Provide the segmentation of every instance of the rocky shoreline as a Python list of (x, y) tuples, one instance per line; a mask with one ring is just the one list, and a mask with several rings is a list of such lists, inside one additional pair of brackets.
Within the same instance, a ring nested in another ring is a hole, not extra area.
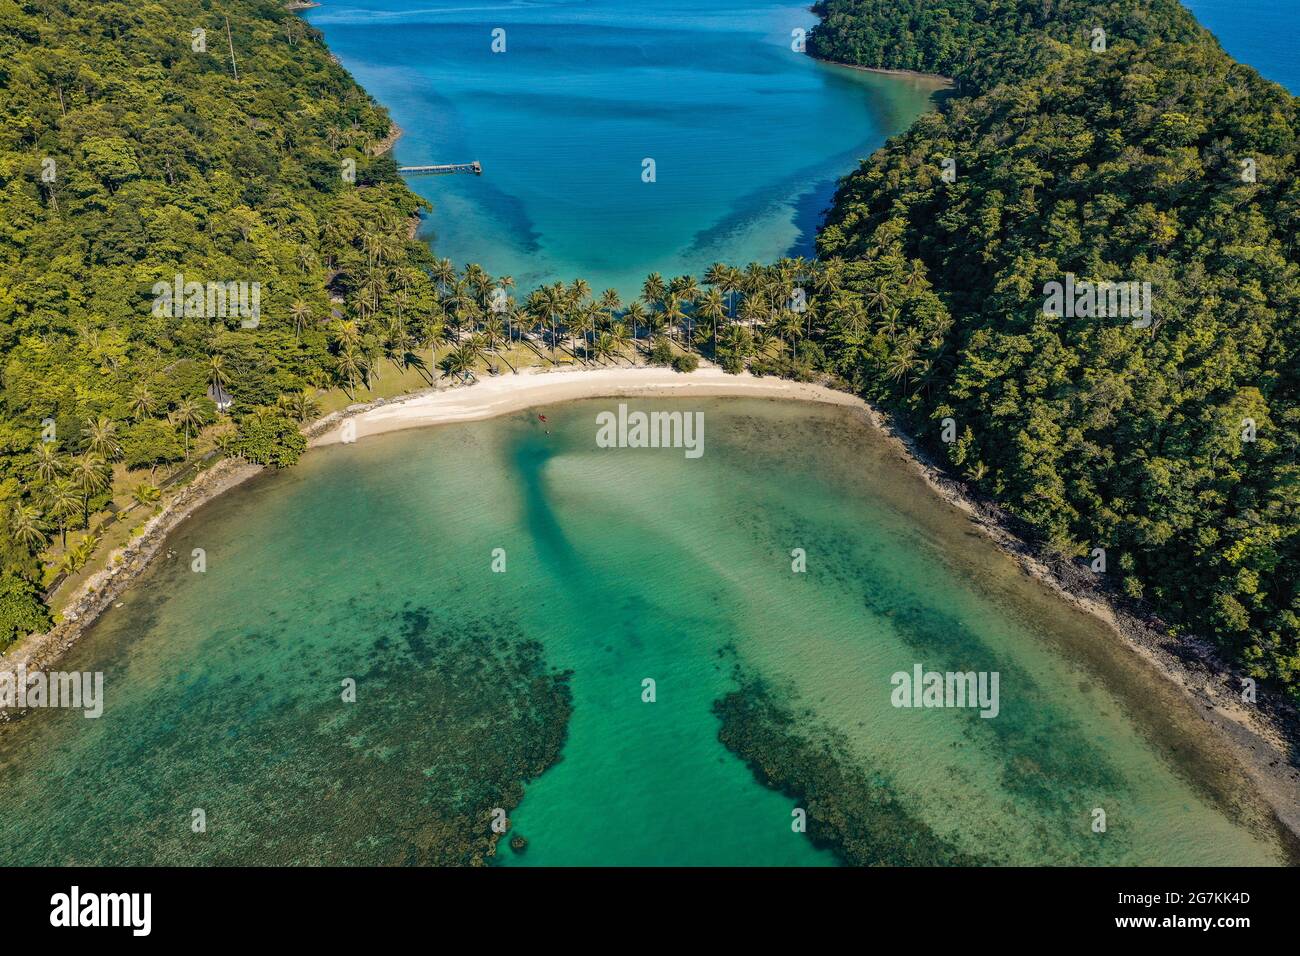
[(990, 501), (977, 497), (945, 473), (918, 444), (885, 414), (864, 402), (866, 418), (894, 444), (900, 459), (906, 461), (941, 499), (965, 512), (976, 527), (1019, 564), (1021, 570), (1047, 586), (1068, 603), (1102, 620), (1126, 645), (1146, 660), (1189, 699), (1197, 713), (1215, 730), (1267, 804), (1288, 841), (1293, 858), (1300, 858), (1300, 711), (1284, 697), (1259, 687), (1256, 704), (1242, 702), (1242, 675), (1226, 662), (1208, 640), (1190, 635), (1175, 637), (1159, 618), (1139, 606), (1101, 588), (1097, 577), (1067, 559), (1046, 555), (1030, 544), (1015, 519)]
[[(262, 467), (236, 459), (223, 459), (196, 477), (147, 522), (141, 534), (110, 555), (108, 565), (87, 580), (60, 612), (61, 620), (47, 632), (28, 636), (0, 655), (0, 670), (14, 670), (23, 665), (29, 671), (51, 668), (80, 638), (95, 620), (119, 598), (145, 570), (173, 530), (200, 506), (262, 471)], [(17, 719), (22, 713), (0, 709), (0, 722)]]
[(391, 150), (395, 145), (398, 140), (403, 135), (404, 131), (396, 122), (390, 121), (390, 127), (387, 136), (382, 140), (372, 146), (371, 149), (372, 155), (376, 157), (383, 155)]

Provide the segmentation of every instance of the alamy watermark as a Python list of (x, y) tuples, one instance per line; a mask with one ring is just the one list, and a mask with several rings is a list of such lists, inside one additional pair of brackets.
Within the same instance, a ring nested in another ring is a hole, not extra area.
[(154, 297), (151, 312), (154, 317), (223, 319), (227, 317), (239, 317), (242, 328), (256, 328), (260, 321), (261, 283), (245, 281), (187, 281), (182, 273), (177, 273), (171, 283), (161, 280), (153, 285), (152, 290)]
[(104, 699), (102, 672), (28, 672), (25, 664), (20, 664), (17, 671), (0, 671), (0, 709), (55, 708), (82, 709), (86, 718), (93, 719), (102, 716)]
[(130, 928), (135, 937), (149, 936), (151, 931), (151, 892), (105, 893), (82, 892), (78, 885), (73, 885), (68, 893), (56, 893), (51, 898), (50, 925), (57, 928), (110, 927)]
[(683, 448), (687, 459), (700, 458), (704, 450), (704, 412), (629, 411), (626, 403), (620, 403), (617, 412), (603, 411), (596, 415), (597, 430), (596, 443), (599, 448)]
[(979, 708), (981, 718), (994, 718), (1000, 713), (999, 692), (1000, 672), (947, 672), (925, 671), (922, 664), (916, 662), (911, 673), (899, 671), (891, 675), (891, 704), (896, 708)]
[(1132, 319), (1132, 327), (1145, 328), (1152, 324), (1152, 291), (1150, 282), (1122, 281), (1077, 281), (1074, 273), (1066, 273), (1065, 282), (1050, 281), (1043, 286), (1044, 302), (1042, 310), (1044, 315), (1073, 318), (1079, 317), (1120, 318)]

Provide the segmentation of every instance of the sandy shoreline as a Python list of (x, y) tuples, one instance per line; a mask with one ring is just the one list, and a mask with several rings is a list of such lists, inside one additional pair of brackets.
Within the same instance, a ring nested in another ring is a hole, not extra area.
[[(746, 374), (731, 375), (710, 366), (685, 375), (660, 366), (565, 370), (525, 369), (518, 374), (482, 379), (474, 385), (420, 393), (415, 396), (357, 410), (345, 416), (357, 439), (402, 429), (481, 420), (542, 405), (605, 397), (759, 397), (813, 401), (844, 405), (863, 404), (852, 395), (821, 386)], [(338, 421), (309, 441), (312, 447), (339, 443), (342, 439), (342, 422)]]
[[(236, 459), (223, 459), (185, 485), (159, 512), (148, 520), (140, 534), (112, 553), (106, 567), (89, 578), (70, 598), (61, 611), (62, 620), (45, 633), (26, 636), (0, 655), (0, 670), (13, 670), (22, 665), (30, 671), (50, 668), (74, 645), (97, 618), (111, 607), (147, 568), (172, 531), (202, 505), (262, 471), (262, 467)], [(8, 711), (0, 709), (0, 723), (13, 718)]]
[(954, 82), (951, 78), (940, 75), (904, 69), (877, 67), (871, 67), (814, 57), (821, 62), (854, 70), (864, 72), (903, 77), (909, 77), (933, 83), (936, 87), (947, 88), (954, 86)]

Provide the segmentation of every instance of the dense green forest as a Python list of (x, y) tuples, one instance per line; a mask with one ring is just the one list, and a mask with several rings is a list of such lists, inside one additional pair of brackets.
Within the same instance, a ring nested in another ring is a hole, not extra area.
[[(809, 49), (826, 58), (952, 74), (961, 84), (955, 95), (873, 156), (843, 182), (818, 242), (821, 259), (846, 261), (845, 284), (869, 306), (873, 321), (829, 349), (833, 366), (871, 399), (892, 410), (958, 474), (1003, 504), (1060, 554), (1085, 559), (1104, 547), (1107, 573), (1128, 596), (1143, 599), (1174, 627), (1212, 637), (1253, 675), (1270, 677), (1300, 695), (1300, 406), (1300, 329), (1298, 100), (1229, 57), (1176, 1), (1052, 3), (1048, 0), (826, 0)], [(1071, 274), (1084, 280), (1150, 283), (1151, 320), (1045, 313), (1045, 288)], [(1096, 26), (1106, 30), (1104, 49), (1092, 38)], [(943, 442), (943, 420), (956, 427)]]
[(1185, 42), (1214, 41), (1177, 0), (901, 0), (823, 0), (813, 7), (822, 20), (809, 39), (809, 52), (821, 58), (858, 65), (936, 73), (952, 78), (963, 94), (974, 94), (1004, 83), (1027, 80), (1090, 40), (1093, 28), (1101, 28), (1108, 35), (1145, 47), (1163, 41)]
[[(373, 336), (340, 334), (329, 299), (399, 295), (417, 312), (431, 294), (427, 246), (409, 240), (409, 221), (422, 205), (373, 147), (389, 133), (389, 118), (330, 56), (315, 31), (270, 0), (123, 2), (0, 1), (0, 515), (0, 644), (47, 621), (38, 597), (44, 577), (37, 555), (53, 547), (70, 568), (95, 546), (92, 534), (72, 543), (108, 502), (116, 476), (189, 458), (192, 438), (218, 418), (209, 388), (229, 391), (227, 446), (257, 461), (290, 462), (301, 446), (295, 422), (312, 404), (303, 389), (328, 380), (341, 351), (374, 352)], [(188, 283), (258, 283), (260, 313), (253, 317), (228, 309), (155, 309), (156, 283), (173, 284), (178, 274)], [(138, 492), (146, 501), (159, 491), (141, 480)]]

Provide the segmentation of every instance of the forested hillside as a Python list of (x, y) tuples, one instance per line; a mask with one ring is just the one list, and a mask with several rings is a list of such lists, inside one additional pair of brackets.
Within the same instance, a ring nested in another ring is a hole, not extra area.
[(1161, 41), (1215, 42), (1177, 0), (882, 0), (824, 0), (813, 7), (823, 20), (809, 39), (809, 51), (818, 57), (845, 63), (937, 73), (952, 78), (963, 93), (974, 94), (1001, 83), (1029, 78), (1061, 57), (1091, 41), (1093, 28), (1101, 28), (1108, 35), (1144, 46)]
[[(141, 3), (0, 0), (0, 514), (0, 644), (45, 622), (37, 557), (47, 547), (74, 560), (73, 543), (106, 503), (115, 472), (177, 462), (190, 454), (193, 437), (218, 416), (208, 388), (231, 394), (232, 446), (257, 461), (291, 461), (300, 445), (296, 426), (308, 383), (331, 380), (342, 350), (376, 348), (331, 319), (331, 291), (351, 303), (359, 293), (374, 302), (401, 294), (415, 308), (432, 288), (426, 270), (415, 267), (428, 249), (408, 240), (408, 223), (422, 202), (403, 185), (390, 158), (372, 158), (389, 129), (388, 117), (331, 57), (315, 31), (275, 3), (258, 0), (163, 0)], [(260, 315), (214, 309), (203, 295), (189, 308), (158, 312), (156, 283), (172, 284), (180, 273), (186, 283), (258, 283)]]
[[(845, 259), (847, 281), (873, 319), (848, 328), (831, 323), (831, 363), (874, 400), (892, 409), (958, 473), (1022, 517), (1059, 552), (1094, 563), (1094, 549), (1105, 549), (1105, 572), (1130, 596), (1143, 599), (1176, 627), (1210, 636), (1254, 675), (1271, 677), (1300, 695), (1300, 410), (1297, 389), (1300, 372), (1300, 187), (1297, 183), (1298, 100), (1226, 55), (1177, 2), (1053, 3), (1047, 0), (826, 0), (809, 48), (830, 59), (951, 74), (963, 81), (959, 93), (876, 154), (843, 182), (818, 244), (823, 260)], [(1045, 290), (1069, 275), (1083, 280), (1150, 283), (1151, 321), (1077, 313), (1045, 314)], [(953, 419), (956, 440), (943, 442), (943, 420)], [(1104, 50), (1093, 39), (1096, 26), (1106, 31)]]

